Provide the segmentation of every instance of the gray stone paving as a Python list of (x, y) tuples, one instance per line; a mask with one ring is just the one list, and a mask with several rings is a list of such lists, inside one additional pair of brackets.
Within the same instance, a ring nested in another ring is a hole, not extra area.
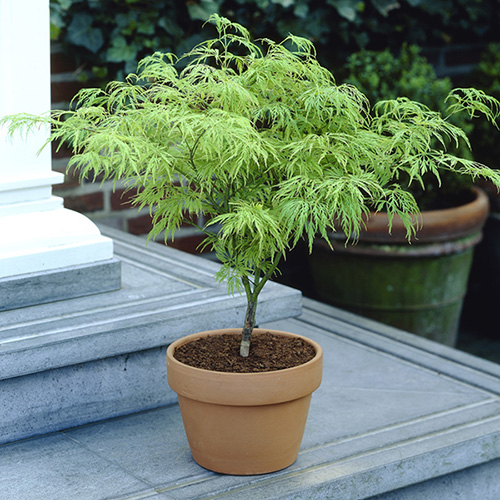
[(357, 325), (359, 318), (308, 300), (301, 318), (273, 322), (267, 326), (307, 334), (322, 344), (325, 354), (324, 384), (314, 393), (303, 443), (297, 462), (286, 470), (265, 476), (243, 477), (219, 475), (202, 469), (191, 458), (177, 405), (173, 405), (64, 431), (0, 447), (0, 498), (17, 500), (194, 499), (227, 498), (236, 500), (283, 499), (318, 499), (351, 500), (375, 497), (386, 500), (476, 500), (497, 500), (500, 496), (500, 367), (433, 343), (363, 320)]
[(273, 283), (265, 290), (259, 313), (263, 326), (305, 334), (322, 344), (325, 356), (323, 385), (314, 393), (303, 443), (297, 462), (286, 470), (264, 476), (244, 477), (219, 475), (200, 468), (191, 458), (175, 396), (166, 384), (165, 347), (176, 337), (199, 330), (240, 323), (246, 302), (239, 296), (230, 297), (212, 278), (217, 264), (155, 245), (145, 250), (143, 240), (110, 229), (123, 270), (122, 290), (0, 313), (0, 443), (0, 496), (0, 500), (192, 500), (196, 499), (277, 500), (499, 500), (500, 488), (500, 365), (458, 351), (307, 299), (301, 313), (300, 293)]

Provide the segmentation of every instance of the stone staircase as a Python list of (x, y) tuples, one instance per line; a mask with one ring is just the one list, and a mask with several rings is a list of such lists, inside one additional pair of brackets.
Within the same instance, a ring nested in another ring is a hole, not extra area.
[[(0, 443), (11, 441), (173, 403), (176, 397), (165, 384), (165, 347), (178, 337), (199, 331), (242, 325), (246, 303), (241, 296), (228, 296), (225, 286), (216, 284), (213, 276), (219, 266), (214, 262), (171, 249), (152, 242), (146, 248), (146, 240), (104, 227), (102, 233), (114, 239), (115, 256), (122, 262), (122, 285), (120, 290), (0, 312)], [(263, 322), (300, 315), (301, 295), (298, 291), (272, 283), (263, 293), (258, 312)]]
[(304, 299), (294, 290), (272, 283), (265, 292), (259, 311), (261, 326), (290, 331), (311, 337), (323, 346), (325, 358), (323, 384), (314, 394), (302, 447), (297, 462), (283, 471), (261, 476), (244, 477), (219, 475), (200, 468), (191, 458), (175, 396), (166, 386), (165, 345), (183, 334), (241, 323), (245, 301), (239, 296), (231, 297), (212, 279), (216, 264), (202, 258), (173, 251), (152, 243), (146, 248), (143, 239), (108, 229), (102, 231), (115, 240), (116, 257), (122, 261), (122, 290), (0, 313), (0, 454), (0, 498), (11, 500), (192, 500), (196, 499), (271, 500), (363, 500), (499, 500), (500, 488), (500, 365), (487, 361), (313, 301)]

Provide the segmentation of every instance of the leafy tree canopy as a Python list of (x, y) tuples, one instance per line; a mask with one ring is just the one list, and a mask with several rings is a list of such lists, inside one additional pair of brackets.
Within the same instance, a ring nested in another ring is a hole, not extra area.
[[(304, 237), (310, 249), (318, 235), (328, 241), (328, 231), (341, 230), (354, 241), (372, 209), (388, 211), (390, 222), (396, 215), (402, 218), (409, 236), (414, 232), (418, 208), (414, 196), (397, 182), (403, 174), (419, 184), (427, 172), (438, 178), (443, 170), (490, 178), (500, 187), (500, 174), (482, 165), (446, 152), (449, 144), (468, 143), (465, 133), (441, 114), (405, 97), (379, 102), (372, 107), (364, 94), (350, 84), (337, 84), (333, 75), (317, 61), (314, 45), (306, 38), (290, 35), (279, 43), (265, 38), (256, 44), (245, 27), (214, 14), (210, 19), (218, 35), (195, 46), (180, 59), (173, 53), (156, 53), (141, 60), (136, 74), (130, 74), (124, 82), (111, 82), (106, 88), (83, 89), (74, 99), (72, 111), (52, 111), (46, 116), (19, 115), (2, 118), (12, 131), (50, 124), (53, 130), (49, 141), (67, 141), (75, 152), (68, 167), (76, 167), (83, 176), (126, 181), (135, 192), (134, 204), (151, 210), (154, 226), (150, 236), (173, 234), (184, 223), (192, 223), (194, 214), (203, 213), (207, 222), (201, 229), (206, 235), (205, 244), (215, 251), (223, 266), (217, 277), (228, 281), (230, 288), (244, 288), (249, 303), (244, 332), (250, 335), (253, 328), (258, 295), (286, 253)], [(500, 102), (474, 89), (459, 89), (449, 93), (447, 115), (463, 112), (471, 116), (481, 113), (494, 123), (500, 112)]]

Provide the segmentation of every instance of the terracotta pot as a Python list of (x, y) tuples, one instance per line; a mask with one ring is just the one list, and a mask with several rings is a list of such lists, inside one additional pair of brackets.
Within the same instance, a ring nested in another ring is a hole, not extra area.
[(392, 234), (388, 234), (388, 219), (385, 213), (372, 214), (357, 244), (344, 246), (345, 237), (338, 233), (331, 235), (334, 252), (324, 242), (317, 240), (311, 260), (317, 298), (333, 305), (448, 345), (455, 345), (462, 306), (467, 287), (474, 248), (481, 238), (481, 231), (488, 214), (489, 206), (487, 197), (483, 191), (475, 189), (475, 199), (469, 203), (455, 208), (422, 212), (420, 216), (422, 226), (412, 244), (408, 244), (401, 220), (395, 218)]
[(294, 334), (264, 329), (254, 329), (254, 335), (267, 332), (277, 335), (299, 337), (315, 347), (316, 357), (303, 365), (279, 371), (255, 373), (235, 373), (217, 372), (190, 367), (176, 360), (173, 356), (176, 347), (208, 335), (235, 334), (241, 333), (241, 329), (226, 329), (198, 333), (180, 339), (170, 345), (167, 351), (167, 372), (169, 385), (177, 393), (184, 426), (194, 460), (200, 465), (210, 470), (226, 474), (245, 475), (268, 473), (288, 467), (296, 460), (303, 435), (312, 392), (319, 387), (322, 375), (322, 349), (315, 341)]
[[(419, 219), (419, 228), (415, 237), (411, 239), (412, 244), (432, 243), (457, 240), (479, 232), (483, 226), (489, 213), (489, 202), (486, 193), (481, 189), (473, 188), (474, 198), (471, 202), (458, 206), (445, 209), (425, 211), (421, 212)], [(388, 230), (388, 218), (385, 212), (372, 213), (360, 235), (360, 242), (374, 242), (390, 244), (404, 244), (407, 248), (408, 244), (405, 227), (399, 217), (394, 217), (391, 234)], [(356, 253), (356, 246), (348, 246), (352, 251)], [(336, 237), (340, 235), (332, 235)]]

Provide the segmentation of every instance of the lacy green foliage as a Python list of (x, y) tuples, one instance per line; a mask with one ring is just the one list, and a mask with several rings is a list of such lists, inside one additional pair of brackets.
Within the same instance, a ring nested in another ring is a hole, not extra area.
[[(51, 26), (52, 38), (61, 42), (71, 56), (76, 57), (81, 65), (101, 81), (116, 78), (122, 79), (128, 72), (134, 71), (138, 60), (156, 51), (182, 53), (206, 36), (199, 33), (200, 23), (214, 13), (230, 17), (248, 27), (255, 37), (284, 38), (291, 32), (314, 41), (320, 54), (320, 60), (338, 63), (345, 60), (345, 56), (362, 48), (381, 50), (387, 47), (397, 49), (405, 42), (438, 46), (444, 43), (464, 43), (494, 40), (500, 28), (500, 18), (497, 0), (402, 0), (398, 2), (393, 0), (193, 0), (182, 2), (169, 0), (51, 0)], [(81, 79), (88, 74), (81, 72)]]
[[(316, 235), (327, 239), (329, 230), (341, 230), (355, 241), (372, 206), (403, 219), (409, 236), (415, 231), (412, 214), (419, 212), (414, 197), (396, 182), (403, 174), (419, 183), (427, 172), (437, 177), (446, 170), (491, 178), (500, 187), (500, 175), (474, 162), (446, 153), (445, 144), (468, 140), (461, 129), (427, 107), (404, 97), (381, 102), (371, 110), (368, 100), (354, 85), (336, 84), (333, 75), (318, 63), (311, 41), (291, 35), (279, 44), (268, 39), (254, 43), (245, 27), (214, 14), (210, 19), (219, 35), (194, 47), (179, 62), (174, 54), (155, 53), (140, 62), (137, 74), (129, 75), (125, 82), (111, 82), (106, 89), (84, 89), (76, 95), (72, 112), (54, 111), (43, 117), (20, 115), (3, 118), (0, 123), (10, 123), (10, 131), (48, 124), (52, 125), (51, 141), (67, 141), (75, 152), (69, 166), (78, 168), (83, 176), (117, 180), (126, 179), (131, 189), (138, 190), (133, 202), (139, 207), (149, 207), (154, 216), (151, 237), (173, 234), (184, 223), (192, 223), (193, 215), (202, 212), (208, 222), (200, 229), (206, 233), (206, 245), (215, 251), (223, 266), (218, 278), (228, 280), (230, 288), (244, 287), (250, 304), (255, 304), (260, 290), (277, 269), (280, 259), (303, 237), (311, 248)], [(465, 112), (472, 115), (481, 110), (492, 122), (500, 112), (499, 102), (474, 89), (457, 89), (448, 96), (449, 113)]]

